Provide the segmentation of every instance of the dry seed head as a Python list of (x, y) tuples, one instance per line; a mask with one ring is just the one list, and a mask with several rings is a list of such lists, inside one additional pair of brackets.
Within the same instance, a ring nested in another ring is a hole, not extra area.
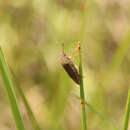
[(67, 57), (64, 51), (64, 45), (62, 46), (63, 48), (63, 50), (61, 58), (61, 64), (67, 73), (73, 80), (75, 82), (78, 84), (80, 84), (80, 76), (78, 71), (76, 67), (70, 59), (71, 58)]

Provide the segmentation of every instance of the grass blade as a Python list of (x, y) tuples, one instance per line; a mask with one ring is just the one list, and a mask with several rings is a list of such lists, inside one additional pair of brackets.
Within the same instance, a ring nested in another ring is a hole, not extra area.
[(85, 101), (84, 90), (83, 84), (83, 80), (82, 76), (83, 78), (82, 74), (83, 76), (82, 71), (82, 61), (81, 52), (80, 43), (78, 43), (79, 57), (79, 66), (80, 80), (80, 98), (81, 104), (82, 118), (82, 130), (86, 130), (87, 129), (86, 122), (86, 116), (85, 105)]
[(128, 130), (128, 126), (130, 114), (130, 88), (129, 88), (127, 101), (126, 105), (126, 109), (124, 119), (123, 126), (123, 130)]
[(14, 118), (17, 130), (25, 130), (25, 129), (22, 117), (21, 115), (19, 106), (17, 100), (15, 93), (13, 84), (11, 79), (11, 75), (9, 71), (9, 69), (5, 61), (3, 53), (1, 47), (0, 48), (0, 70), (2, 77), (5, 87), (8, 97), (10, 105)]
[[(114, 130), (119, 130), (119, 128), (117, 128), (117, 127), (113, 122), (113, 121), (109, 119), (102, 113), (96, 109), (96, 108), (86, 101), (85, 102), (85, 103), (91, 111), (95, 113), (97, 115), (108, 124), (112, 126)], [(80, 99), (80, 97), (76, 95), (74, 96), (79, 99)]]
[(24, 94), (18, 81), (16, 78), (16, 77), (12, 69), (11, 70), (11, 66), (10, 69), (13, 76), (13, 78), (16, 88), (18, 92), (21, 97), (27, 111), (29, 117), (35, 130), (41, 130), (41, 128), (40, 128), (38, 123), (34, 115), (28, 102)]
[(119, 130), (111, 120), (107, 118), (104, 114), (98, 111), (97, 109), (87, 102), (84, 103), (92, 110), (90, 111), (93, 111), (95, 113), (108, 124), (112, 126), (114, 130)]

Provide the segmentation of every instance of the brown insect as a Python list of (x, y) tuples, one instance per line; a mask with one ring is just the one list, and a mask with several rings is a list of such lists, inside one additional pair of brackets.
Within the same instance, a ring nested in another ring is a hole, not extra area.
[(80, 84), (80, 75), (76, 67), (70, 59), (71, 58), (67, 57), (64, 51), (64, 47), (63, 46), (63, 50), (61, 58), (61, 64), (67, 73), (72, 79), (72, 80), (78, 84)]

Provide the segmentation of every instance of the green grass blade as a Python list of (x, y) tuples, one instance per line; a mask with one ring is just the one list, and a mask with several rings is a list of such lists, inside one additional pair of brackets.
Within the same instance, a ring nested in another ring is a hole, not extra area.
[(90, 108), (91, 112), (92, 111), (96, 114), (103, 120), (108, 124), (112, 126), (114, 130), (119, 130), (115, 125), (113, 122), (114, 121), (112, 121), (106, 117), (103, 113), (99, 112), (97, 109), (87, 102), (84, 103)]
[(8, 67), (5, 61), (3, 53), (1, 47), (0, 49), (0, 70), (3, 80), (5, 87), (8, 97), (10, 105), (14, 118), (17, 129), (18, 130), (25, 130), (25, 129), (22, 117), (21, 115), (19, 106), (17, 100), (15, 93), (13, 84), (11, 79), (11, 75), (9, 71)]
[(16, 78), (16, 77), (12, 69), (11, 70), (11, 66), (10, 69), (13, 76), (13, 78), (16, 88), (18, 92), (21, 97), (27, 111), (29, 117), (35, 130), (41, 130), (41, 129), (34, 115), (28, 102), (24, 94), (18, 81)]
[[(85, 103), (92, 112), (93, 112), (98, 116), (104, 121), (108, 124), (112, 126), (114, 130), (119, 130), (119, 128), (117, 128), (117, 127), (113, 122), (113, 121), (109, 119), (102, 113), (96, 109), (96, 108), (86, 101), (85, 102)], [(74, 96), (79, 99), (80, 99), (80, 97), (76, 95)]]
[(85, 104), (85, 100), (84, 91), (83, 82), (83, 78), (82, 65), (82, 60), (81, 53), (80, 42), (78, 46), (79, 54), (79, 66), (80, 80), (80, 98), (81, 104), (82, 118), (82, 130), (86, 130), (87, 129), (86, 122), (86, 117)]
[(129, 88), (127, 101), (126, 106), (126, 110), (124, 118), (123, 126), (123, 130), (128, 130), (128, 126), (130, 114), (130, 88)]

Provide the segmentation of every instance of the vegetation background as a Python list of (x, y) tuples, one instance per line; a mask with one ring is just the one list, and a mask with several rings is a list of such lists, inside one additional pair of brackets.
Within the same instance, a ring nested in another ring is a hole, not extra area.
[[(101, 0), (41, 0), (6, 0), (4, 1), (0, 0), (0, 44), (4, 52), (7, 61), (13, 70), (30, 105), (40, 125), (43, 130), (81, 130), (81, 122), (80, 101), (74, 96), (79, 94), (79, 88), (67, 75), (61, 66), (60, 61), (62, 50), (62, 43), (64, 43), (66, 52), (68, 56), (72, 56), (74, 63), (78, 65), (77, 41), (81, 41), (82, 46), (83, 64), (83, 71), (85, 91), (86, 100), (113, 122), (120, 130), (122, 127), (122, 122), (124, 115), (126, 100), (130, 83), (130, 28), (129, 30), (130, 22), (130, 0), (111, 0), (107, 1)], [(15, 130), (15, 125), (2, 80), (0, 79), (0, 130)], [(87, 124), (88, 130), (111, 130), (114, 128), (87, 107), (86, 113), (87, 117)], [(32, 125), (19, 95), (18, 93), (17, 95), (25, 124), (27, 130), (32, 130)]]

